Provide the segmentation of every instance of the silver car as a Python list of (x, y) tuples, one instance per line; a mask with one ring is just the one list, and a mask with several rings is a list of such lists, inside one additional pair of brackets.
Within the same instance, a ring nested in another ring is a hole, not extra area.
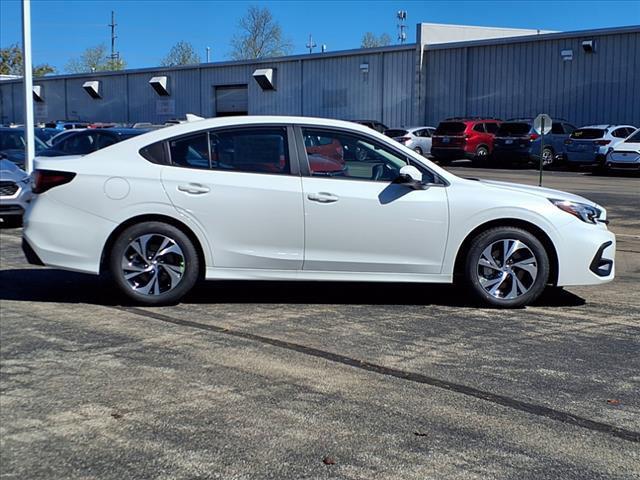
[(435, 130), (435, 127), (412, 127), (404, 129), (388, 129), (383, 133), (409, 148), (411, 148), (419, 154), (425, 156), (431, 154), (432, 136)]
[(29, 175), (10, 161), (5, 159), (0, 159), (0, 218), (3, 224), (19, 224), (23, 214), (32, 196), (31, 187), (31, 179)]

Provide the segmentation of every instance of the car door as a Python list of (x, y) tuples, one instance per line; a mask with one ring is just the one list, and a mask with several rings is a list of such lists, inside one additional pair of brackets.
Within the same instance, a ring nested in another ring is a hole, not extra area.
[(304, 238), (304, 224), (301, 181), (296, 155), (289, 149), (290, 126), (248, 126), (240, 128), (204, 131), (168, 140), (168, 149), (171, 165), (163, 167), (161, 175), (164, 187), (170, 199), (179, 212), (192, 218), (205, 231), (211, 247), (214, 267), (289, 270), (302, 269)]
[[(298, 130), (298, 144), (302, 146), (300, 157), (306, 157), (304, 137), (319, 137), (340, 143), (346, 156), (352, 149), (359, 149), (367, 155), (363, 161), (345, 160), (346, 169), (340, 175), (324, 172), (320, 165), (301, 161), (306, 170), (302, 176), (305, 220), (305, 257), (303, 269), (311, 271), (361, 272), (408, 274), (440, 274), (447, 238), (449, 217), (445, 183), (429, 186), (424, 190), (413, 190), (393, 182), (402, 166), (407, 164), (407, 155), (364, 134), (328, 129), (303, 127)], [(414, 162), (423, 172), (426, 180), (437, 180), (433, 173)]]
[(419, 144), (421, 148), (424, 155), (430, 154), (432, 141), (431, 138), (431, 134), (428, 129), (421, 129), (414, 133), (419, 140)]

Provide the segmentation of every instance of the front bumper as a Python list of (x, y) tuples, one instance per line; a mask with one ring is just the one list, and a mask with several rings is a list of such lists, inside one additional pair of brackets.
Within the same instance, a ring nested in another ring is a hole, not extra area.
[(0, 196), (0, 217), (11, 216), (21, 216), (26, 210), (32, 197), (30, 186), (22, 182), (17, 182), (19, 188), (13, 195), (7, 196)]
[(602, 225), (592, 225), (576, 220), (569, 223), (560, 229), (561, 241), (556, 245), (559, 263), (558, 278), (557, 286), (594, 285), (607, 283), (613, 280), (615, 275), (615, 256), (616, 242), (615, 235)]

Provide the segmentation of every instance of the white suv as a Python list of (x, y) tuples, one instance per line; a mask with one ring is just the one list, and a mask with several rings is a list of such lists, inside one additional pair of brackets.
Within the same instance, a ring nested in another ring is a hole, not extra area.
[(310, 118), (258, 116), (200, 120), (150, 132), (79, 158), (36, 159), (34, 198), (25, 216), (24, 251), (31, 262), (96, 274), (109, 271), (120, 290), (139, 303), (153, 305), (177, 302), (201, 279), (330, 280), (448, 283), (461, 278), (478, 299), (499, 307), (516, 307), (532, 302), (547, 285), (599, 285), (614, 278), (615, 236), (608, 230), (605, 209), (582, 197), (554, 190), (504, 183), (463, 179), (453, 175), (384, 135), (351, 122)]

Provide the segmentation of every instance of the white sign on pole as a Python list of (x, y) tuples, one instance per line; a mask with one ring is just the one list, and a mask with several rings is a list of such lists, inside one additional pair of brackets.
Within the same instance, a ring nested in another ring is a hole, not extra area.
[(545, 135), (551, 132), (552, 126), (552, 120), (550, 116), (546, 114), (539, 114), (534, 120), (533, 127), (535, 132), (541, 135)]

